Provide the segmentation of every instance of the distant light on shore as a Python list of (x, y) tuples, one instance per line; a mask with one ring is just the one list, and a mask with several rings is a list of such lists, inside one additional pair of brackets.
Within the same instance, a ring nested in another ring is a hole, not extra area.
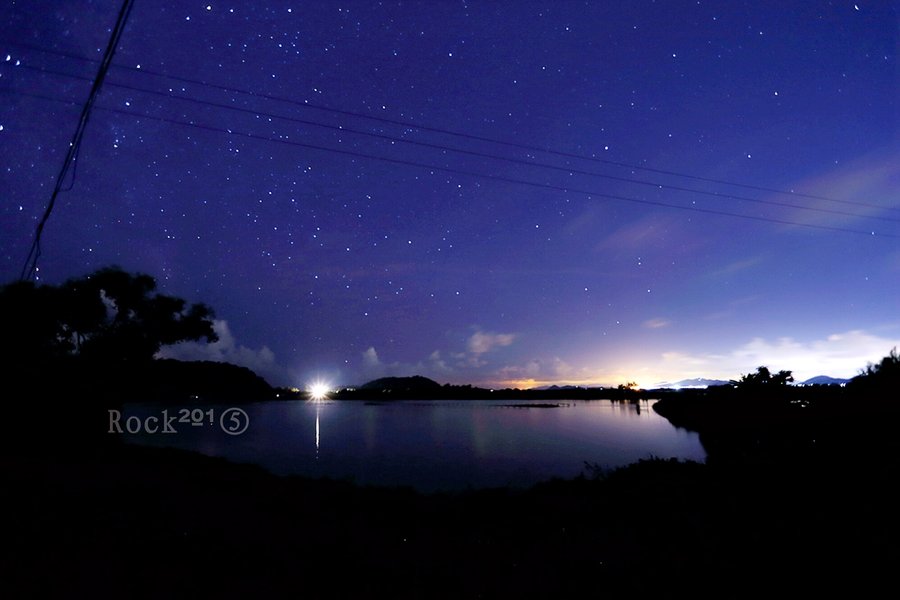
[(316, 401), (320, 401), (327, 398), (331, 390), (328, 383), (321, 381), (315, 381), (308, 385), (307, 390), (310, 399)]

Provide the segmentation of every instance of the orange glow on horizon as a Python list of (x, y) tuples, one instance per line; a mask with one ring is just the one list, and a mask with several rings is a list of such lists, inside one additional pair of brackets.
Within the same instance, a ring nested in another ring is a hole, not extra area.
[[(530, 389), (542, 387), (557, 386), (574, 386), (588, 388), (596, 388), (600, 387), (609, 388), (616, 388), (620, 383), (614, 383), (604, 382), (598, 379), (570, 380), (572, 379), (562, 380), (550, 379), (542, 380), (531, 378), (523, 379), (499, 381), (490, 386), (499, 389), (509, 388), (516, 389)], [(639, 381), (633, 378), (621, 378), (621, 384), (626, 384), (633, 381)], [(644, 387), (639, 383), (638, 388)]]

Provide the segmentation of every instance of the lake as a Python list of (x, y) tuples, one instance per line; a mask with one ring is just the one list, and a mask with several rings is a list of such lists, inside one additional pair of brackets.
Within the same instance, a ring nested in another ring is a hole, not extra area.
[[(650, 408), (654, 400), (632, 404), (604, 400), (582, 401), (440, 401), (397, 401), (381, 404), (352, 401), (275, 401), (240, 405), (247, 419), (223, 406), (203, 406), (191, 412), (169, 407), (150, 405), (126, 405), (122, 413), (123, 436), (132, 443), (188, 449), (238, 462), (257, 464), (274, 473), (342, 479), (364, 484), (412, 486), (424, 492), (505, 486), (524, 487), (556, 477), (571, 478), (585, 472), (585, 462), (611, 468), (654, 456), (704, 461), (705, 455), (697, 434), (676, 428)], [(136, 432), (138, 422), (159, 426), (131, 434), (125, 427), (127, 418)], [(168, 417), (180, 417), (170, 424), (176, 432), (163, 433), (163, 409)], [(234, 431), (246, 430), (233, 436), (223, 431), (223, 426)]]

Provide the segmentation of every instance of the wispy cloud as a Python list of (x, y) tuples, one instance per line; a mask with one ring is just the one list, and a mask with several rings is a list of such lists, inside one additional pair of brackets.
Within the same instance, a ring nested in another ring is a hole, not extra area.
[(225, 362), (249, 368), (273, 385), (290, 385), (291, 381), (286, 372), (276, 361), (274, 353), (266, 346), (256, 350), (238, 344), (226, 320), (213, 320), (213, 328), (219, 339), (214, 343), (186, 342), (162, 347), (157, 355), (160, 358), (169, 358), (188, 361), (202, 361)]
[(733, 300), (726, 305), (724, 309), (707, 314), (704, 318), (708, 320), (718, 320), (734, 316), (737, 314), (737, 310), (742, 306), (751, 305), (760, 301), (763, 296), (757, 295), (753, 295)]
[(480, 331), (476, 331), (469, 339), (467, 345), (468, 352), (478, 355), (483, 354), (491, 351), (499, 347), (503, 347), (511, 345), (515, 339), (515, 335)]
[(764, 260), (762, 256), (758, 256), (732, 262), (717, 270), (713, 271), (709, 274), (712, 277), (718, 277), (730, 275), (752, 268), (762, 263)]
[[(499, 333), (478, 329), (465, 340), (465, 349), (448, 352), (437, 349), (421, 359), (412, 361), (393, 361), (383, 359), (373, 345), (361, 353), (359, 371), (361, 377), (372, 379), (387, 376), (402, 376), (421, 375), (443, 381), (450, 380), (459, 383), (478, 383), (479, 375), (486, 368), (490, 368), (489, 355), (498, 349), (509, 346), (514, 343), (517, 335), (510, 333)], [(467, 382), (457, 381), (461, 373), (466, 373)]]
[(425, 359), (412, 363), (398, 361), (388, 362), (383, 361), (374, 347), (369, 347), (362, 354), (362, 376), (368, 379), (374, 379), (386, 376), (405, 376), (420, 375), (438, 379), (446, 378), (454, 373), (454, 369), (449, 365), (440, 351), (436, 350)]
[[(810, 212), (806, 210), (794, 209), (791, 219), (823, 225), (840, 225), (858, 220), (862, 217), (881, 215), (896, 202), (886, 190), (894, 190), (900, 178), (900, 154), (894, 146), (887, 149), (879, 148), (837, 168), (829, 168), (820, 175), (798, 182), (796, 187), (809, 193), (828, 197), (854, 200), (862, 203), (853, 206), (851, 210), (839, 210), (845, 214), (833, 213), (834, 203), (823, 199), (803, 203), (808, 206), (827, 209), (832, 212)], [(866, 228), (873, 226), (869, 220), (863, 222)], [(879, 231), (885, 231), (885, 226), (873, 227)]]
[(496, 370), (492, 377), (491, 382), (506, 387), (516, 387), (523, 388), (562, 383), (578, 383), (586, 374), (585, 369), (578, 369), (558, 356), (549, 358), (533, 358), (517, 364), (507, 365)]
[(651, 214), (628, 223), (609, 234), (594, 246), (594, 251), (622, 250), (635, 251), (645, 248), (663, 235), (676, 237), (683, 228), (683, 222), (677, 215)]
[(797, 380), (807, 379), (821, 374), (844, 378), (856, 376), (869, 362), (878, 361), (894, 347), (900, 345), (900, 337), (884, 337), (862, 330), (853, 330), (829, 335), (823, 339), (805, 340), (784, 337), (773, 340), (754, 338), (728, 352), (717, 354), (696, 354), (677, 352), (664, 352), (656, 364), (647, 364), (647, 370), (659, 377), (657, 381), (699, 377), (731, 379), (764, 365), (777, 370), (792, 370)]
[(671, 321), (663, 318), (654, 318), (646, 321), (642, 324), (644, 328), (653, 329), (658, 329), (667, 327), (671, 325)]

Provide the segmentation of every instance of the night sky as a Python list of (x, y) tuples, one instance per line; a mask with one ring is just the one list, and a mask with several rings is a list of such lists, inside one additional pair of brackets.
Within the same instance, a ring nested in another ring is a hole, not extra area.
[[(889, 2), (463, 2), (325, 2), (137, 0), (86, 130), (78, 159), (44, 231), (38, 280), (54, 284), (111, 264), (156, 276), (161, 291), (214, 307), (221, 342), (165, 350), (165, 356), (227, 360), (252, 367), (274, 384), (303, 386), (315, 378), (352, 385), (380, 376), (420, 374), (445, 382), (511, 386), (638, 383), (644, 386), (691, 377), (736, 378), (760, 365), (793, 370), (798, 380), (821, 374), (847, 378), (900, 344), (900, 80), (897, 5)], [(118, 1), (7, 1), (0, 24), (0, 281), (18, 279), (118, 13)]]

